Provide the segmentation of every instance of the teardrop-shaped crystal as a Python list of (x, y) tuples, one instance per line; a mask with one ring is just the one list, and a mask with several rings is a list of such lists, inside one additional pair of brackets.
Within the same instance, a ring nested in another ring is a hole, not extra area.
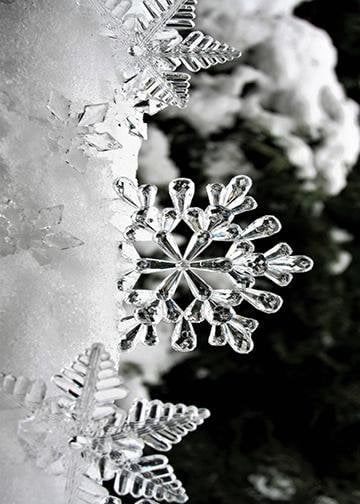
[(168, 298), (165, 302), (165, 309), (164, 320), (169, 323), (177, 323), (183, 314), (182, 310), (181, 309), (174, 300)]
[(257, 290), (253, 289), (245, 289), (242, 293), (244, 299), (257, 309), (263, 312), (268, 313), (275, 313), (281, 308), (283, 301), (281, 297), (277, 295), (270, 292)]
[(212, 291), (211, 286), (204, 281), (201, 277), (194, 272), (190, 270), (183, 272), (185, 278), (192, 293), (195, 298), (200, 300), (205, 301), (210, 298)]
[(216, 229), (212, 231), (212, 239), (215, 241), (232, 241), (237, 240), (242, 236), (242, 232), (243, 232), (241, 228), (238, 224), (225, 224), (225, 225), (221, 227), (217, 227)]
[(180, 217), (177, 211), (173, 208), (167, 208), (162, 211), (161, 216), (161, 228), (165, 233), (169, 233), (173, 231), (176, 227), (180, 221)]
[(114, 188), (116, 192), (119, 196), (121, 200), (134, 207), (138, 209), (141, 205), (138, 189), (132, 181), (125, 177), (121, 177), (116, 179), (114, 183)]
[(118, 281), (117, 283), (117, 287), (119, 291), (126, 291), (132, 289), (140, 278), (140, 274), (139, 273), (130, 271), (122, 276)]
[(174, 296), (178, 287), (180, 281), (183, 274), (183, 270), (177, 270), (170, 275), (166, 277), (160, 285), (156, 292), (158, 299), (166, 301)]
[(257, 320), (250, 318), (243, 317), (238, 315), (237, 315), (232, 319), (231, 324), (234, 326), (240, 325), (242, 327), (247, 331), (249, 331), (252, 333), (258, 328), (259, 324)]
[(239, 324), (230, 322), (227, 326), (228, 330), (228, 334), (227, 336), (228, 342), (232, 349), (236, 352), (242, 354), (248, 354), (253, 350), (254, 346), (251, 336), (251, 333)]
[(248, 273), (236, 270), (233, 268), (228, 274), (230, 279), (236, 284), (236, 286), (239, 290), (246, 289), (253, 287), (255, 283), (255, 279), (250, 275)]
[(292, 281), (293, 279), (293, 275), (289, 273), (285, 273), (270, 266), (268, 266), (265, 276), (276, 284), (282, 287), (288, 286)]
[(294, 253), (293, 252), (292, 248), (286, 243), (279, 243), (271, 249), (264, 254), (268, 260), (270, 262), (277, 259), (281, 258), (285, 256), (290, 256)]
[(143, 324), (138, 324), (133, 328), (126, 333), (121, 339), (119, 345), (119, 349), (121, 352), (125, 352), (133, 350), (139, 341), (139, 340), (143, 340), (146, 333), (146, 326), (142, 325)]
[(222, 325), (212, 326), (209, 338), (209, 344), (213, 346), (224, 346), (227, 344), (228, 340), (228, 332), (229, 332), (228, 328), (226, 324)]
[(161, 301), (158, 299), (147, 305), (140, 307), (136, 309), (134, 314), (135, 318), (139, 323), (149, 325), (159, 324), (163, 317), (163, 307)]
[(228, 223), (233, 219), (232, 211), (223, 206), (217, 205), (219, 206), (208, 206), (205, 211), (206, 218), (208, 223), (208, 230), (212, 230), (220, 226), (226, 225)]
[(172, 181), (169, 185), (169, 193), (175, 208), (180, 214), (183, 214), (184, 210), (190, 207), (195, 191), (195, 187), (193, 182), (189, 179), (184, 178), (180, 178)]
[(268, 266), (267, 260), (263, 254), (253, 254), (246, 258), (234, 261), (233, 263), (234, 267), (234, 270), (238, 271), (242, 273), (246, 272), (256, 277), (262, 276), (266, 273)]
[(241, 204), (233, 208), (232, 207), (232, 211), (233, 215), (237, 215), (254, 210), (258, 207), (258, 205), (256, 201), (253, 197), (247, 196)]
[(205, 318), (204, 311), (204, 304), (201, 300), (195, 299), (187, 308), (184, 313), (185, 318), (190, 322), (193, 323), (199, 323), (203, 322)]
[(210, 325), (219, 325), (226, 324), (234, 318), (236, 314), (234, 310), (231, 306), (221, 305), (212, 301), (206, 305), (210, 307), (206, 311), (206, 318)]
[(277, 233), (281, 230), (281, 224), (277, 218), (273, 216), (264, 216), (256, 220), (245, 229), (242, 233), (242, 239), (253, 240), (269, 237)]
[(223, 184), (217, 183), (213, 183), (215, 184), (211, 184), (207, 185), (207, 192), (209, 200), (211, 206), (216, 206), (223, 205), (224, 201), (225, 191), (225, 187)]
[(152, 207), (150, 208), (143, 208), (134, 213), (132, 217), (133, 222), (140, 227), (141, 227), (152, 232), (157, 232), (160, 228), (160, 217), (159, 212), (157, 208)]
[(184, 220), (191, 228), (196, 234), (204, 230), (206, 230), (207, 222), (206, 216), (204, 211), (200, 208), (189, 208), (185, 211)]
[(145, 241), (151, 241), (153, 237), (153, 235), (152, 231), (144, 229), (137, 224), (134, 224), (134, 225), (127, 227), (124, 233), (124, 238), (127, 242), (131, 243)]
[(202, 231), (202, 232), (194, 234), (190, 240), (185, 252), (184, 257), (185, 260), (190, 261), (194, 259), (199, 255), (211, 244), (212, 240), (211, 234), (207, 231)]
[(240, 175), (233, 178), (230, 182), (226, 188), (226, 192), (225, 199), (226, 205), (231, 209), (241, 204), (252, 186), (252, 181), (249, 177), (244, 175)]
[(255, 250), (255, 247), (253, 243), (249, 241), (243, 241), (235, 242), (230, 248), (227, 254), (225, 256), (233, 261), (235, 261), (242, 258), (252, 254)]
[(183, 317), (176, 325), (174, 331), (172, 335), (172, 348), (177, 351), (184, 352), (188, 352), (192, 351), (196, 348), (197, 344), (197, 337), (193, 327), (191, 323)]
[(313, 268), (313, 261), (309, 257), (305, 256), (285, 256), (271, 261), (271, 267), (275, 267), (275, 268), (284, 272), (291, 273), (303, 273), (307, 272)]
[(180, 261), (182, 258), (181, 253), (177, 244), (173, 236), (163, 231), (154, 234), (153, 240), (166, 255), (176, 261)]
[(175, 263), (170, 261), (148, 258), (141, 258), (136, 263), (136, 269), (139, 273), (146, 274), (150, 274), (160, 272), (165, 270), (174, 269), (175, 267)]
[(145, 345), (152, 346), (156, 346), (159, 342), (159, 338), (155, 327), (151, 325), (147, 325), (149, 326), (146, 326), (146, 331), (143, 337), (143, 341)]
[(147, 184), (148, 185), (141, 185), (138, 190), (141, 204), (142, 207), (148, 208), (154, 206), (155, 204), (157, 192), (158, 190), (156, 186)]
[(139, 307), (147, 303), (149, 303), (153, 301), (155, 297), (155, 295), (154, 291), (150, 290), (133, 290), (125, 297), (125, 302), (130, 305)]
[(233, 265), (231, 260), (226, 258), (213, 258), (215, 259), (210, 259), (195, 261), (190, 263), (190, 269), (196, 269), (211, 272), (216, 272), (227, 273), (232, 270)]
[(220, 304), (223, 304), (232, 306), (236, 306), (240, 305), (243, 299), (241, 292), (234, 290), (226, 289), (222, 290), (213, 290), (211, 297), (212, 300)]

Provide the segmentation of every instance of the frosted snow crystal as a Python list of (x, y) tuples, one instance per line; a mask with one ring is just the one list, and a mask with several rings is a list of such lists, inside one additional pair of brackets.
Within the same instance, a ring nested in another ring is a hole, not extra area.
[(0, 256), (4, 257), (10, 254), (13, 254), (20, 250), (28, 250), (40, 264), (47, 264), (51, 259), (51, 249), (55, 249), (64, 250), (82, 245), (83, 242), (65, 231), (60, 231), (56, 228), (61, 224), (64, 207), (60, 205), (50, 208), (44, 208), (36, 212), (31, 210), (27, 212), (23, 209), (18, 207), (14, 201), (10, 200), (0, 205)]
[[(137, 187), (128, 179), (120, 178), (115, 183), (115, 189), (122, 201), (127, 203), (133, 208), (132, 223), (124, 232), (123, 257), (129, 257), (127, 270), (118, 283), (119, 289), (127, 294), (126, 301), (133, 309), (133, 313), (120, 320), (119, 329), (121, 336), (120, 350), (125, 351), (133, 349), (139, 341), (151, 346), (158, 344), (157, 325), (163, 321), (175, 325), (172, 337), (172, 348), (185, 353), (197, 347), (197, 337), (193, 325), (206, 321), (212, 326), (209, 339), (210, 344), (216, 346), (230, 345), (237, 353), (248, 353), (253, 349), (252, 334), (258, 326), (257, 321), (237, 315), (234, 309), (245, 301), (264, 313), (273, 313), (279, 310), (282, 304), (281, 296), (254, 288), (257, 277), (265, 277), (282, 287), (292, 282), (293, 274), (309, 271), (314, 264), (307, 256), (292, 256), (292, 250), (286, 243), (280, 243), (264, 254), (256, 253), (253, 241), (272, 236), (280, 231), (282, 224), (273, 216), (265, 216), (257, 219), (245, 228), (233, 222), (236, 216), (256, 208), (257, 204), (248, 193), (253, 183), (248, 176), (237, 176), (231, 180), (227, 187), (219, 183), (211, 184), (207, 187), (210, 204), (205, 210), (191, 206), (195, 191), (194, 183), (188, 179), (175, 179), (168, 185), (173, 206), (160, 211), (155, 205), (156, 187), (148, 185)], [(136, 288), (141, 275), (165, 273), (165, 278), (155, 289), (147, 290)], [(186, 223), (192, 234), (184, 251), (180, 250), (174, 236), (177, 226), (182, 222)], [(186, 284), (194, 299), (183, 311), (174, 299), (182, 280)], [(201, 255), (215, 242), (227, 242), (232, 244), (224, 257), (205, 257)], [(141, 257), (135, 247), (138, 242), (153, 242), (163, 257)], [(219, 274), (229, 281), (229, 289), (214, 289), (204, 278), (204, 274)]]
[[(179, 503), (186, 502), (188, 498), (181, 483), (176, 477), (166, 457), (158, 454), (144, 455), (144, 448), (148, 447), (161, 452), (169, 451), (175, 443), (179, 443), (189, 432), (193, 431), (209, 417), (208, 410), (182, 405), (164, 404), (159, 401), (135, 400), (127, 413), (115, 403), (127, 396), (127, 389), (102, 344), (95, 344), (69, 366), (53, 377), (53, 382), (61, 392), (60, 396), (46, 398), (46, 386), (41, 382), (32, 382), (23, 377), (17, 378), (11, 375), (1, 375), (0, 391), (7, 401), (24, 410), (25, 418), (19, 422), (18, 434), (19, 440), (28, 456), (40, 468), (54, 475), (66, 475), (65, 504), (85, 503), (100, 504), (121, 504), (121, 500), (114, 495), (130, 495), (141, 500), (137, 504), (155, 504), (160, 500)], [(111, 481), (113, 488), (113, 496), (102, 484)]]
[(172, 105), (183, 107), (187, 104), (189, 97), (190, 75), (177, 70), (182, 65), (189, 71), (194, 72), (238, 58), (241, 54), (232, 47), (198, 31), (191, 32), (184, 40), (177, 30), (188, 30), (194, 27), (196, 0), (147, 0), (142, 2), (142, 13), (137, 14), (131, 13), (131, 2), (91, 0), (90, 3), (104, 19), (104, 28), (102, 34), (111, 40), (115, 64), (128, 92), (129, 97), (145, 94), (161, 106)]
[(51, 95), (47, 106), (54, 120), (52, 129), (49, 135), (50, 144), (52, 148), (63, 152), (66, 162), (81, 173), (86, 171), (90, 152), (89, 150), (94, 149), (99, 152), (105, 152), (122, 148), (122, 146), (113, 135), (109, 133), (108, 129), (114, 129), (113, 118), (115, 116), (115, 129), (120, 127), (120, 119), (116, 121), (117, 117), (113, 112), (113, 107), (106, 103), (86, 105), (80, 113), (73, 112), (71, 102), (57, 92), (53, 91)]

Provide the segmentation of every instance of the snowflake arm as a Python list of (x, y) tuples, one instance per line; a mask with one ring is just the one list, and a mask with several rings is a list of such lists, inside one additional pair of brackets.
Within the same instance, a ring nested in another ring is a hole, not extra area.
[[(195, 192), (195, 186), (190, 179), (177, 179), (169, 184), (169, 193), (174, 207), (158, 210), (154, 205), (156, 189), (149, 186), (136, 187), (128, 179), (120, 178), (115, 183), (115, 189), (122, 200), (130, 204), (134, 210), (132, 217), (133, 224), (125, 230), (124, 235), (128, 248), (135, 250), (136, 241), (152, 241), (163, 256), (156, 258), (135, 256), (133, 266), (119, 282), (119, 289), (125, 291), (125, 300), (133, 309), (133, 313), (120, 321), (119, 328), (121, 335), (120, 349), (124, 351), (131, 350), (140, 341), (150, 346), (158, 343), (156, 328), (162, 320), (175, 325), (172, 337), (172, 346), (176, 351), (193, 351), (198, 343), (194, 325), (206, 321), (212, 326), (208, 342), (215, 347), (228, 344), (238, 353), (247, 353), (253, 349), (252, 334), (258, 326), (257, 321), (237, 315), (235, 308), (245, 301), (258, 310), (268, 314), (277, 312), (282, 306), (282, 298), (276, 294), (256, 288), (257, 279), (261, 277), (267, 278), (280, 286), (286, 286), (291, 282), (294, 273), (302, 273), (310, 270), (314, 264), (307, 256), (293, 256), (291, 248), (282, 242), (263, 254), (255, 252), (255, 241), (273, 236), (280, 231), (281, 225), (277, 217), (266, 215), (243, 227), (233, 221), (237, 216), (258, 207), (256, 201), (248, 194), (252, 185), (251, 179), (245, 175), (233, 178), (226, 187), (220, 184), (210, 184), (207, 188), (210, 205), (204, 210), (191, 206)], [(147, 292), (136, 288), (136, 283), (142, 275), (158, 274), (160, 272), (168, 273), (159, 285)], [(181, 251), (173, 234), (180, 222), (185, 222), (192, 233), (185, 250)], [(186, 285), (195, 300), (183, 310), (174, 300), (180, 284)], [(214, 242), (229, 242), (231, 246), (224, 257), (206, 257), (210, 246)], [(220, 274), (229, 287), (219, 289), (212, 286), (211, 277), (214, 273)]]
[[(128, 412), (117, 407), (117, 402), (126, 396), (127, 390), (112, 361), (102, 344), (95, 344), (53, 378), (53, 382), (60, 391), (60, 396), (45, 399), (44, 385), (34, 384), (22, 378), (16, 379), (10, 375), (1, 375), (0, 390), (13, 397), (20, 406), (25, 405), (26, 418), (19, 423), (18, 433), (20, 441), (29, 457), (35, 460), (37, 465), (54, 474), (64, 474), (66, 478), (65, 499), (66, 504), (122, 504), (117, 496), (130, 495), (140, 500), (136, 504), (156, 504), (161, 500), (182, 503), (187, 500), (186, 493), (165, 456), (156, 454), (144, 454), (145, 445), (159, 451), (168, 451), (174, 443), (180, 442), (187, 433), (196, 429), (210, 415), (207, 410), (181, 405), (164, 404), (159, 401), (136, 400)], [(104, 483), (113, 480), (113, 489)]]

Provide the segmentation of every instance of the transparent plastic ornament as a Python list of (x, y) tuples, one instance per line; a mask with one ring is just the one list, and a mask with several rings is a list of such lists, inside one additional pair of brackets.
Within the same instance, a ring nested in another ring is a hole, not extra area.
[(25, 378), (4, 374), (0, 375), (1, 406), (7, 408), (12, 405), (22, 408), (27, 416), (19, 422), (18, 437), (25, 451), (37, 466), (54, 475), (66, 475), (65, 503), (121, 504), (120, 497), (128, 494), (139, 500), (136, 504), (155, 504), (160, 501), (182, 503), (188, 500), (185, 490), (164, 455), (143, 453), (147, 446), (157, 452), (167, 452), (185, 436), (196, 429), (210, 414), (207, 410), (181, 404), (175, 405), (155, 400), (135, 400), (128, 412), (116, 405), (128, 392), (109, 355), (101, 344), (95, 344), (69, 366), (53, 377), (53, 382), (61, 392), (60, 396), (46, 398), (46, 387), (42, 381), (32, 382)]
[[(247, 302), (258, 310), (269, 314), (277, 312), (282, 307), (282, 298), (276, 294), (256, 288), (255, 284), (259, 278), (263, 277), (282, 287), (287, 285), (292, 281), (294, 273), (305, 273), (313, 267), (313, 261), (305, 256), (293, 256), (291, 247), (285, 243), (280, 243), (264, 253), (256, 253), (254, 241), (272, 236), (280, 231), (281, 225), (276, 217), (266, 215), (243, 227), (233, 221), (236, 217), (257, 207), (255, 200), (248, 193), (253, 183), (248, 176), (238, 176), (233, 178), (227, 186), (220, 184), (209, 184), (207, 190), (210, 204), (205, 210), (191, 206), (196, 187), (190, 179), (174, 179), (169, 186), (169, 193), (173, 206), (160, 210), (155, 205), (157, 188), (149, 185), (137, 187), (128, 179), (120, 178), (115, 183), (115, 189), (121, 200), (133, 208), (132, 224), (124, 230), (124, 240), (120, 248), (122, 255), (133, 258), (118, 283), (118, 287), (125, 295), (125, 302), (130, 308), (130, 313), (119, 321), (119, 330), (121, 334), (120, 351), (132, 350), (139, 342), (152, 346), (158, 344), (157, 327), (161, 322), (175, 324), (171, 344), (175, 351), (188, 352), (197, 347), (197, 337), (194, 325), (207, 321), (211, 326), (209, 345), (222, 346), (228, 344), (238, 353), (249, 353), (253, 348), (252, 334), (258, 326), (258, 321), (237, 314), (235, 310), (242, 302)], [(193, 297), (191, 304), (182, 309), (176, 301), (176, 295), (180, 286), (185, 284)], [(176, 229), (183, 221), (192, 233), (183, 250), (178, 245)], [(158, 257), (141, 257), (137, 249), (140, 242), (151, 242), (158, 252)], [(139, 281), (145, 276), (152, 275), (155, 279), (165, 273), (165, 278), (150, 289), (138, 288)], [(213, 244), (219, 242), (230, 244), (224, 257), (208, 257)], [(221, 288), (216, 288), (220, 278)]]
[(153, 113), (157, 106), (159, 110), (167, 105), (186, 106), (189, 98), (190, 74), (177, 70), (182, 66), (190, 72), (196, 72), (220, 63), (225, 63), (239, 57), (241, 53), (232, 47), (198, 31), (191, 32), (185, 39), (180, 35), (179, 31), (194, 29), (195, 23), (197, 0), (143, 0), (134, 14), (131, 1), (89, 0), (90, 5), (101, 15), (103, 27), (102, 35), (108, 38), (111, 42), (114, 61), (119, 75), (129, 98), (135, 98), (139, 101), (150, 100), (149, 107)]

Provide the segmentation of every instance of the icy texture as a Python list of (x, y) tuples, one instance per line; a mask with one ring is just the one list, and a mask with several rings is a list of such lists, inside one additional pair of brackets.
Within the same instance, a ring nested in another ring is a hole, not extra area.
[(189, 98), (190, 74), (177, 71), (183, 65), (188, 71), (197, 72), (217, 64), (227, 62), (239, 57), (240, 53), (232, 47), (198, 31), (191, 32), (185, 39), (180, 35), (178, 30), (188, 30), (194, 27), (196, 0), (144, 0), (138, 13), (131, 12), (132, 3), (107, 0), (91, 0), (90, 3), (103, 19), (102, 34), (111, 41), (115, 65), (129, 97), (149, 97), (160, 106), (173, 105), (183, 108), (187, 103)]
[(35, 462), (37, 466), (54, 475), (66, 477), (64, 503), (69, 504), (88, 502), (95, 504), (120, 504), (121, 500), (110, 495), (108, 490), (101, 485), (106, 481), (112, 481), (114, 495), (131, 495), (136, 498), (145, 498), (137, 504), (151, 504), (162, 500), (181, 503), (188, 499), (182, 484), (177, 479), (166, 457), (162, 455), (143, 455), (146, 446), (161, 452), (168, 451), (185, 436), (202, 424), (209, 415), (209, 411), (191, 406), (164, 404), (159, 401), (136, 400), (127, 413), (116, 404), (127, 395), (127, 390), (103, 344), (94, 344), (91, 349), (82, 354), (69, 366), (53, 377), (53, 382), (61, 392), (60, 396), (45, 398), (45, 388), (42, 382), (32, 383), (22, 377), (17, 379), (11, 375), (1, 375), (0, 391), (22, 408), (28, 415), (19, 423), (18, 436), (27, 456)]
[[(181, 352), (193, 351), (197, 345), (197, 336), (193, 326), (206, 320), (212, 326), (208, 342), (215, 346), (229, 345), (238, 353), (248, 353), (253, 349), (252, 334), (258, 326), (257, 321), (237, 315), (234, 308), (245, 301), (264, 313), (274, 313), (280, 309), (283, 300), (278, 295), (255, 288), (256, 278), (265, 277), (280, 286), (287, 286), (292, 280), (293, 274), (309, 271), (314, 264), (307, 256), (293, 256), (290, 246), (282, 242), (263, 254), (256, 253), (253, 241), (272, 236), (281, 230), (280, 222), (273, 216), (260, 217), (245, 228), (233, 222), (236, 216), (257, 207), (255, 200), (248, 195), (252, 182), (248, 176), (237, 176), (232, 179), (227, 187), (220, 184), (210, 184), (207, 188), (210, 205), (204, 210), (191, 206), (196, 187), (190, 179), (175, 179), (169, 185), (169, 191), (173, 206), (160, 211), (155, 205), (157, 187), (148, 185), (137, 187), (128, 179), (120, 178), (115, 183), (115, 189), (121, 200), (133, 208), (132, 224), (124, 230), (124, 242), (122, 246), (122, 259), (124, 266), (124, 273), (118, 283), (119, 289), (127, 294), (126, 301), (133, 309), (131, 314), (121, 319), (118, 325), (121, 336), (120, 351), (132, 350), (140, 341), (149, 346), (158, 344), (157, 326), (163, 321), (175, 325), (172, 340), (172, 348)], [(137, 285), (141, 275), (152, 275), (165, 272), (165, 278), (152, 290), (139, 289)], [(185, 222), (192, 233), (183, 252), (179, 249), (174, 232), (181, 222)], [(163, 257), (141, 257), (135, 249), (136, 242), (153, 242)], [(174, 301), (181, 282), (186, 284), (194, 300), (190, 305), (183, 309)], [(228, 242), (232, 244), (224, 257), (213, 257), (203, 254), (215, 242)], [(229, 289), (216, 288), (211, 277), (214, 273), (228, 279)]]
[(298, 169), (300, 175), (311, 188), (317, 183), (331, 194), (337, 193), (344, 187), (347, 175), (359, 156), (360, 150), (360, 131), (358, 121), (359, 106), (347, 98), (336, 74), (337, 53), (333, 43), (325, 32), (292, 15), (291, 10), (301, 1), (235, 0), (202, 0), (199, 4), (199, 18), (200, 28), (220, 38), (226, 35), (230, 43), (244, 51), (247, 65), (240, 64), (231, 75), (220, 75), (212, 76), (203, 74), (198, 77), (192, 99), (186, 112), (169, 109), (166, 113), (173, 116), (180, 115), (205, 135), (233, 126), (238, 118), (248, 121), (269, 132), (286, 151), (290, 159)]
[(4, 204), (0, 204), (0, 256), (4, 257), (10, 254), (14, 254), (19, 250), (28, 250), (41, 265), (51, 262), (51, 249), (55, 249), (64, 250), (83, 245), (83, 242), (65, 231), (58, 230), (58, 226), (60, 225), (64, 208), (62, 204), (51, 208), (44, 208), (38, 211), (34, 211), (27, 215), (24, 209), (18, 207), (15, 202), (10, 200)]

